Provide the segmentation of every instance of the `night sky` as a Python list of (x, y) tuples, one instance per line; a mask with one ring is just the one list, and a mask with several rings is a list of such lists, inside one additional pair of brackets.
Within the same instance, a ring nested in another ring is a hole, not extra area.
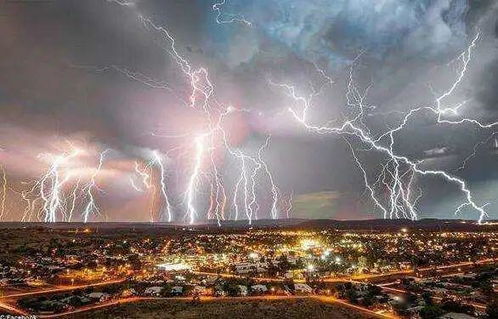
[[(90, 215), (90, 221), (165, 221), (160, 171), (156, 164), (150, 167), (150, 187), (145, 186), (135, 170), (136, 162), (143, 169), (155, 150), (164, 157), (166, 191), (173, 208), (173, 221), (186, 222), (187, 187), (195, 162), (195, 136), (206, 131), (206, 117), (199, 106), (188, 105), (193, 88), (171, 52), (171, 41), (139, 17), (165, 28), (175, 40), (175, 50), (196, 70), (205, 67), (214, 89), (210, 107), (235, 109), (222, 124), (230, 148), (256, 157), (260, 146), (271, 136), (262, 156), (278, 189), (278, 218), (291, 217), (352, 219), (380, 218), (384, 215), (371, 200), (361, 172), (352, 155), (349, 142), (373, 184), (389, 159), (351, 135), (317, 134), (304, 129), (287, 110), (303, 107), (275, 83), (293, 85), (298, 96), (314, 96), (307, 121), (319, 126), (337, 126), (352, 114), (347, 93), (351, 77), (367, 105), (361, 126), (373, 139), (399, 125), (410, 110), (435, 104), (435, 99), (449, 89), (458, 77), (461, 65), (458, 56), (476, 39), (465, 74), (444, 105), (462, 104), (457, 115), (448, 115), (445, 120), (475, 119), (486, 125), (498, 121), (498, 9), (497, 1), (433, 0), (305, 0), (227, 0), (213, 9), (215, 1), (199, 0), (84, 0), (0, 0), (0, 162), (5, 172), (5, 199), (2, 220), (44, 220), (43, 201), (38, 190), (28, 193), (49, 170), (58, 154), (68, 154), (75, 145), (85, 151), (58, 168), (62, 179), (68, 178), (60, 189), (65, 200), (61, 213), (72, 205), (71, 191), (80, 183), (72, 220), (80, 221), (88, 199), (84, 186), (94, 177), (96, 186), (93, 193), (97, 207)], [(432, 112), (419, 112), (396, 134), (392, 149), (428, 170), (442, 170), (465, 181), (477, 205), (486, 205), (488, 219), (498, 218), (498, 151), (494, 137), (498, 127), (482, 128), (472, 123), (440, 124)], [(419, 217), (478, 219), (480, 213), (466, 205), (456, 216), (455, 209), (466, 200), (458, 185), (436, 176), (416, 176), (411, 189), (421, 195), (416, 204)], [(233, 193), (240, 174), (240, 162), (216, 140), (211, 146), (215, 165), (228, 197), (224, 213), (227, 218), (234, 217)], [(209, 214), (213, 177), (210, 159), (201, 162), (202, 173), (196, 183), (196, 221), (204, 221)], [(260, 172), (255, 185), (259, 218), (270, 218), (272, 192), (267, 176)], [(377, 197), (385, 201), (390, 187), (376, 183)], [(97, 173), (100, 153), (107, 149), (102, 166)], [(291, 196), (296, 206), (290, 210)]]

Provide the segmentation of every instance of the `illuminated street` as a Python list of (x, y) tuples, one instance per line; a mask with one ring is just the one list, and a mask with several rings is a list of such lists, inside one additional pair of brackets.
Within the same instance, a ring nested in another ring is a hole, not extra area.
[(68, 318), (72, 319), (498, 319), (498, 0), (0, 0), (0, 319)]

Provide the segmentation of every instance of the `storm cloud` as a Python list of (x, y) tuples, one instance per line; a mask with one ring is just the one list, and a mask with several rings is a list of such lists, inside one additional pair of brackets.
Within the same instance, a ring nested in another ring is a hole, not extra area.
[[(362, 177), (353, 160), (348, 145), (339, 137), (317, 137), (300, 128), (285, 111), (291, 102), (281, 91), (269, 85), (269, 81), (293, 83), (304, 96), (318, 89), (324, 90), (314, 101), (309, 118), (318, 123), (338, 121), (344, 116), (349, 75), (354, 65), (354, 79), (363, 90), (369, 87), (368, 102), (372, 107), (367, 124), (375, 136), (400, 122), (400, 114), (416, 106), (434, 105), (434, 94), (443, 92), (456, 76), (455, 59), (479, 33), (468, 72), (447, 104), (465, 100), (461, 114), (488, 123), (498, 119), (498, 65), (497, 6), (495, 1), (443, 0), (332, 1), (328, 0), (231, 0), (221, 7), (221, 18), (242, 17), (251, 23), (216, 23), (217, 12), (212, 10), (213, 1), (111, 1), (97, 0), (40, 1), (18, 0), (0, 2), (0, 131), (1, 161), (10, 181), (8, 220), (19, 220), (25, 206), (19, 195), (25, 185), (48, 169), (38, 154), (59, 152), (68, 142), (84, 145), (93, 156), (108, 148), (114, 151), (106, 160), (100, 186), (105, 191), (97, 196), (107, 219), (149, 221), (151, 196), (135, 192), (128, 183), (134, 172), (134, 161), (147, 161), (152, 149), (167, 153), (201, 125), (198, 116), (185, 105), (190, 93), (187, 80), (165, 48), (169, 43), (141, 23), (137, 16), (148, 17), (158, 25), (166, 27), (175, 38), (177, 50), (195, 67), (206, 66), (214, 88), (217, 101), (246, 111), (230, 118), (230, 144), (255, 153), (267, 133), (273, 136), (265, 157), (283, 194), (295, 193), (297, 198), (311, 198), (324, 192), (343, 206), (338, 217), (331, 209), (329, 218), (374, 218), (380, 216), (366, 198)], [(436, 124), (431, 115), (421, 113), (399, 134), (395, 148), (402, 154), (426, 162), (427, 167), (444, 169), (466, 179), (480, 203), (490, 202), (488, 213), (497, 218), (496, 183), (498, 177), (493, 139), (477, 148), (476, 144), (487, 140), (494, 131), (480, 129), (466, 124), (456, 127)], [(423, 196), (420, 205), (421, 217), (451, 217), (459, 199), (454, 187), (443, 181), (431, 178), (419, 182), (430, 196)], [(189, 165), (173, 161), (168, 174), (179, 211)], [(219, 154), (229, 186), (237, 168), (229, 159)], [(152, 88), (133, 78), (129, 74), (140, 74), (163, 84), (164, 88)], [(379, 169), (377, 156), (361, 152), (371, 172)], [(462, 171), (461, 164), (475, 149), (479, 150)], [(447, 149), (441, 156), (428, 156), (430, 149)], [(90, 156), (81, 166), (95, 167), (95, 157)], [(172, 152), (171, 159), (181, 159), (183, 155)], [(263, 194), (262, 206), (267, 207), (267, 194)], [(335, 82), (330, 86), (323, 74)], [(362, 205), (348, 205), (358, 199)]]

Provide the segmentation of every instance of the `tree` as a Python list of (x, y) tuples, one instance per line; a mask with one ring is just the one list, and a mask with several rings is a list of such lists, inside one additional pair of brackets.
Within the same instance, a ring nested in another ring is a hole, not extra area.
[(71, 296), (73, 297), (69, 298), (69, 305), (73, 306), (74, 307), (78, 307), (82, 305), (81, 299), (77, 296)]
[(490, 281), (485, 281), (480, 284), (479, 288), (484, 295), (489, 296), (493, 294), (494, 292), (493, 287)]
[(276, 277), (277, 274), (279, 270), (279, 268), (271, 262), (270, 262), (267, 270), (268, 276), (272, 277)]
[(372, 296), (368, 295), (364, 297), (362, 303), (363, 306), (368, 307), (372, 306), (374, 303), (374, 298), (373, 300)]
[(171, 292), (172, 286), (169, 284), (165, 284), (161, 287), (163, 288), (160, 292), (160, 296), (163, 297), (169, 297), (171, 296)]
[(489, 303), (488, 304), (486, 308), (486, 313), (488, 317), (488, 319), (498, 319), (498, 298), (496, 298)]
[(394, 312), (399, 315), (406, 315), (407, 313), (408, 306), (406, 302), (397, 302), (392, 305)]
[(416, 295), (412, 293), (408, 293), (406, 296), (406, 299), (408, 303), (414, 303), (416, 302), (418, 298), (417, 295)]
[(421, 297), (422, 297), (426, 305), (431, 305), (433, 304), (432, 295), (431, 293), (426, 291), (427, 292), (422, 293)]
[(89, 294), (93, 292), (94, 291), (93, 287), (89, 287), (85, 288), (84, 292), (85, 294)]
[(356, 290), (352, 289), (348, 289), (346, 292), (346, 297), (351, 303), (355, 303), (357, 302), (356, 297), (357, 299), (357, 295)]
[(376, 285), (370, 285), (368, 286), (368, 290), (370, 294), (370, 295), (374, 296), (376, 295), (380, 295), (382, 292), (382, 288)]
[(227, 295), (233, 297), (238, 296), (239, 292), (239, 287), (236, 285), (230, 282), (226, 282), (223, 286), (223, 290), (228, 293), (227, 294)]
[(475, 308), (471, 305), (465, 305), (458, 301), (451, 299), (443, 299), (441, 303), (441, 308), (447, 312), (452, 312), (461, 313), (472, 314), (475, 312)]
[(439, 306), (435, 305), (428, 305), (426, 306), (420, 310), (420, 317), (423, 319), (434, 319), (438, 318), (445, 313)]
[(140, 270), (142, 268), (142, 264), (141, 260), (139, 256), (135, 254), (136, 255), (133, 255), (129, 256), (128, 261), (130, 264), (132, 268), (132, 269), (136, 270)]
[(282, 255), (279, 259), (279, 261), (278, 266), (281, 272), (284, 273), (288, 271), (291, 267), (292, 266), (288, 260), (287, 256), (286, 255)]

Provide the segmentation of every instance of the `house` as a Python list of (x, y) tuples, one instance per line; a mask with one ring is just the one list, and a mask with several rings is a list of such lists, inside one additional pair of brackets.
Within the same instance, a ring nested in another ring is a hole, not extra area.
[(218, 279), (218, 276), (208, 276), (204, 281), (206, 285), (214, 285)]
[(415, 315), (417, 315), (421, 310), (422, 309), (425, 307), (421, 305), (415, 305), (417, 306), (413, 306), (406, 309), (407, 312), (414, 316)]
[(441, 319), (475, 319), (476, 317), (461, 313), (448, 313), (439, 317)]
[(217, 296), (226, 296), (227, 294), (227, 293), (224, 289), (223, 285), (219, 284), (216, 284), (214, 287), (214, 295)]
[(159, 296), (163, 289), (163, 287), (157, 286), (153, 286), (145, 289), (144, 294), (150, 296)]
[(170, 293), (175, 296), (179, 296), (183, 294), (183, 287), (181, 286), (174, 286), (173, 288), (172, 286)]
[(297, 293), (307, 294), (311, 294), (313, 291), (313, 289), (308, 285), (304, 283), (295, 283), (294, 286), (294, 291)]
[(239, 285), (237, 286), (239, 293), (239, 295), (242, 296), (247, 296), (248, 294), (248, 290), (247, 286), (243, 285)]
[(251, 286), (251, 290), (256, 293), (264, 293), (268, 291), (268, 287), (267, 289), (266, 285), (258, 284), (256, 285)]
[(268, 269), (268, 263), (266, 262), (258, 262), (252, 263), (248, 262), (245, 262), (241, 263), (235, 264), (235, 271), (239, 274), (245, 274), (253, 272), (258, 272), (258, 273), (267, 271)]
[(122, 297), (129, 297), (137, 294), (137, 292), (132, 288), (124, 290), (123, 291), (121, 294)]
[(444, 288), (434, 288), (432, 289), (428, 289), (433, 292), (437, 295), (440, 296), (444, 296), (448, 294), (448, 290)]
[(59, 301), (72, 306), (77, 305), (83, 305), (91, 303), (91, 299), (84, 296), (81, 296), (71, 295), (67, 297), (60, 300)]
[(206, 287), (198, 285), (196, 285), (195, 287), (194, 285), (193, 292), (200, 295), (208, 295), (208, 289)]
[(71, 307), (67, 304), (63, 303), (59, 301), (49, 300), (45, 300), (47, 301), (40, 302), (37, 307), (39, 314), (52, 314), (56, 312), (60, 312), (69, 308)]
[(495, 279), (491, 281), (492, 285), (494, 290), (498, 289), (498, 279)]
[(93, 292), (89, 294), (88, 293), (87, 297), (92, 300), (97, 300), (95, 301), (102, 302), (108, 300), (110, 297), (110, 295), (106, 293), (100, 292)]
[(294, 265), (297, 264), (298, 260), (299, 260), (298, 257), (290, 255), (287, 256), (287, 260), (290, 264)]

